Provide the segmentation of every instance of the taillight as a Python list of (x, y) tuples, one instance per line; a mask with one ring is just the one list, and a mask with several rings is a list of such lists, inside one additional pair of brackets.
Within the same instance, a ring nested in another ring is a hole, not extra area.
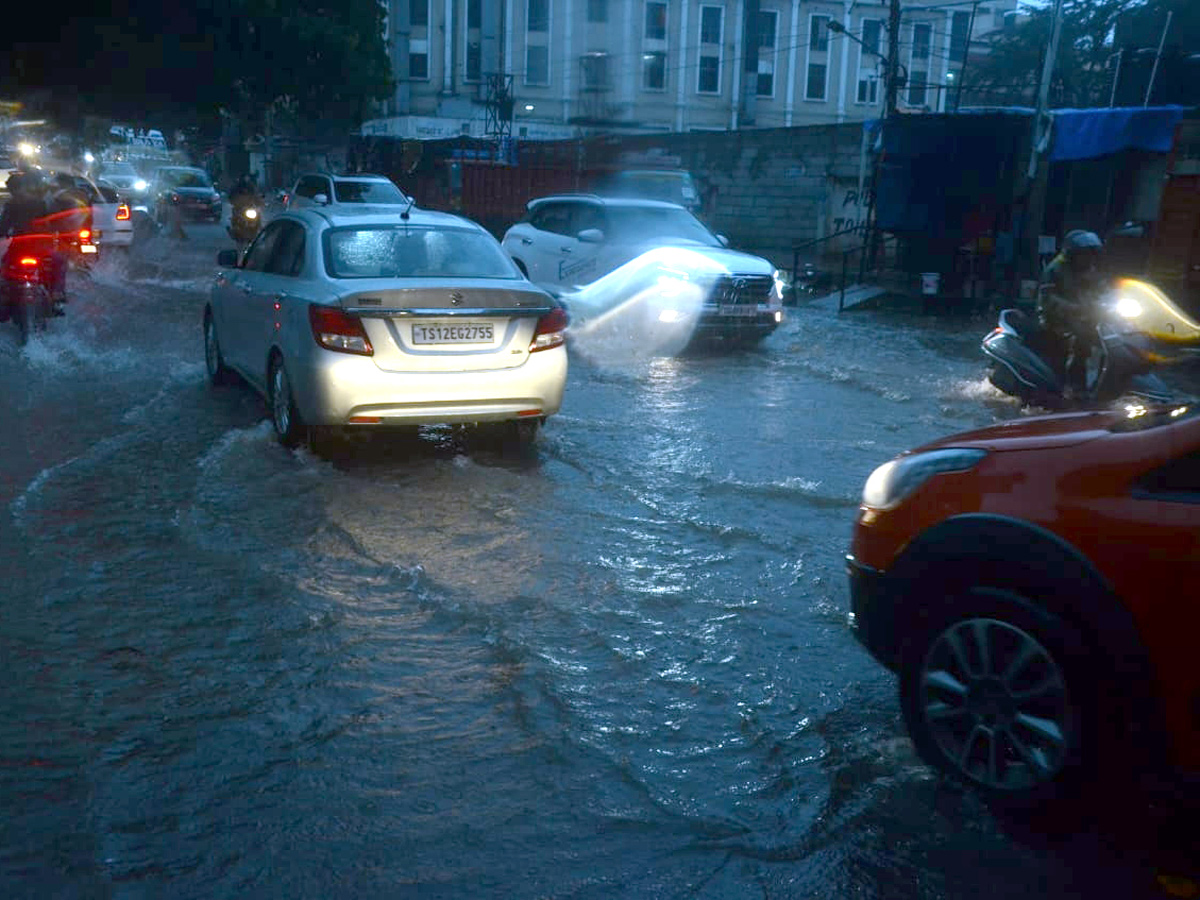
[(117, 208), (116, 217), (116, 221), (125, 221), (131, 219), (131, 212), (129, 206), (125, 204), (119, 204)]
[(34, 257), (21, 257), (19, 260), (19, 265), (27, 267), (36, 267), (40, 261)]
[(562, 345), (565, 340), (565, 331), (569, 322), (566, 310), (561, 307), (556, 307), (548, 313), (539, 318), (532, 342), (529, 348), (530, 353), (552, 348)]
[(82, 241), (87, 241), (91, 238), (91, 233), (89, 229), (81, 229), (79, 232), (79, 239)]
[(330, 350), (367, 356), (373, 356), (373, 348), (359, 319), (347, 313), (338, 307), (310, 304), (309, 309), (309, 318), (314, 338), (320, 346)]
[(27, 282), (37, 281), (40, 276), (40, 261), (37, 257), (27, 256), (9, 257), (4, 265), (2, 276), (6, 279)]

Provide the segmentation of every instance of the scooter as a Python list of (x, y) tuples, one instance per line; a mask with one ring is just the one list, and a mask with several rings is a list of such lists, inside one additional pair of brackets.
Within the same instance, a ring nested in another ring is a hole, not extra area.
[(53, 293), (56, 269), (60, 264), (55, 257), (56, 239), (51, 235), (23, 235), (12, 238), (0, 261), (0, 322), (13, 320), (18, 329), (20, 345), (25, 345), (34, 333), (45, 330), (51, 317), (62, 314), (61, 299), (57, 301)]
[(1139, 332), (1120, 328), (1104, 317), (1093, 324), (1097, 334), (1097, 348), (1088, 361), (1086, 383), (1081, 390), (1068, 388), (1064, 359), (1054, 349), (1055, 338), (1033, 317), (1017, 309), (1006, 309), (1000, 313), (998, 326), (984, 337), (981, 349), (990, 362), (989, 381), (998, 389), (1030, 405), (1054, 410), (1112, 401), (1124, 396), (1135, 397), (1148, 402), (1167, 403), (1174, 399), (1173, 393), (1151, 369), (1163, 358), (1155, 353), (1150, 338)]

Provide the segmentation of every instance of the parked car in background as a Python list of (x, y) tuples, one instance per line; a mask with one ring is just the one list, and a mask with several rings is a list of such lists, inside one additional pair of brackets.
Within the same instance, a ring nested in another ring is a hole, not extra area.
[(339, 175), (328, 173), (307, 173), (299, 177), (285, 199), (285, 209), (300, 209), (314, 207), (332, 207), (344, 210), (360, 209), (367, 206), (409, 206), (413, 201), (389, 179), (380, 175), (365, 174)]
[(1082, 791), (1102, 791), (1112, 798), (1146, 773), (1200, 773), (1200, 669), (1195, 662), (1200, 613), (1195, 586), (1200, 578), (1200, 405), (1136, 406), (1022, 419), (939, 440), (885, 463), (866, 480), (848, 561), (856, 636), (881, 663), (899, 673), (901, 708), (915, 747), (927, 762), (998, 800), (1026, 803), (1076, 799)]
[(275, 432), (283, 444), (300, 443), (316, 429), (375, 429), (447, 424), (475, 424), (494, 428), (520, 443), (532, 441), (546, 418), (559, 412), (567, 374), (566, 310), (524, 278), (488, 231), (465, 219), (444, 213), (413, 210), (405, 220), (391, 213), (349, 213), (316, 208), (283, 212), (263, 229), (238, 262), (236, 251), (225, 251), (203, 320), (206, 363), (210, 379), (218, 384), (235, 371), (267, 399)]
[[(754, 342), (772, 333), (782, 320), (783, 277), (767, 259), (728, 248), (728, 240), (713, 233), (682, 206), (668, 202), (568, 194), (535, 199), (527, 205), (527, 214), (504, 234), (502, 246), (534, 283), (544, 285), (562, 295), (572, 312), (573, 322), (581, 324), (636, 292), (645, 295), (645, 278), (664, 278), (664, 288), (677, 293), (685, 288), (691, 304), (686, 312), (679, 304), (658, 313), (670, 317), (686, 314), (695, 319), (694, 333), (708, 341)], [(669, 258), (673, 249), (678, 260), (673, 264)], [(571, 291), (580, 294), (572, 303)]]
[(679, 204), (698, 216), (702, 210), (702, 198), (695, 180), (689, 171), (678, 169), (629, 169), (613, 173), (600, 179), (596, 186), (597, 192), (605, 196), (659, 200)]
[(164, 166), (156, 169), (149, 189), (151, 213), (160, 224), (168, 223), (177, 215), (184, 220), (203, 220), (217, 223), (223, 216), (223, 199), (212, 183), (207, 172), (201, 168), (178, 166)]

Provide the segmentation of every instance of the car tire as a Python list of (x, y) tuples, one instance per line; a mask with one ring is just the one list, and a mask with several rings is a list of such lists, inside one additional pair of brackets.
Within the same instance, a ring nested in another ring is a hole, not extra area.
[(214, 386), (227, 385), (233, 381), (233, 373), (225, 363), (218, 339), (214, 317), (210, 309), (206, 308), (203, 321), (203, 326), (206, 368), (210, 382)]
[(307, 438), (307, 428), (295, 404), (289, 379), (284, 362), (277, 354), (272, 360), (268, 376), (268, 403), (275, 434), (280, 443), (286, 447), (295, 447)]
[(973, 787), (988, 800), (1011, 808), (1026, 808), (1079, 798), (1079, 787), (1095, 769), (1101, 755), (1096, 701), (1091, 689), (1096, 683), (1086, 642), (1073, 626), (1017, 592), (977, 585), (957, 591), (950, 602), (934, 610), (900, 651), (900, 702), (907, 728), (919, 755), (934, 768)]

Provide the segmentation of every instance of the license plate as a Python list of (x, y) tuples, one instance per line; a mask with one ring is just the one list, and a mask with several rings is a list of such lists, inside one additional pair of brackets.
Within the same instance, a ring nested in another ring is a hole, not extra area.
[(723, 316), (741, 317), (754, 316), (758, 315), (759, 311), (754, 305), (724, 305), (719, 307), (719, 313)]
[(93, 254), (97, 252), (97, 246), (90, 244), (85, 244), (80, 247), (81, 252), (85, 254), (93, 253)]
[(439, 323), (435, 324), (413, 324), (412, 329), (412, 344), (449, 344), (472, 343), (492, 343), (494, 334), (492, 323)]

